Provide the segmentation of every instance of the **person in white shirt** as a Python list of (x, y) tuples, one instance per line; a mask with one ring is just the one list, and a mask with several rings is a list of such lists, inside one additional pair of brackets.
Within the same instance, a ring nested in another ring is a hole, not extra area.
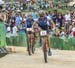
[(17, 32), (18, 31), (17, 26), (14, 25), (13, 29), (12, 27), (12, 32), (13, 36), (17, 36), (18, 35)]
[(67, 31), (71, 23), (71, 16), (69, 12), (67, 12), (64, 17), (65, 19), (65, 27), (66, 31)]
[(11, 29), (9, 25), (6, 30), (6, 37), (9, 38), (11, 37)]
[(6, 29), (6, 44), (10, 46), (11, 46), (11, 29), (9, 25)]
[(12, 47), (12, 52), (16, 52), (15, 47), (16, 45), (17, 47), (18, 43), (17, 45), (18, 41), (17, 40), (18, 35), (17, 31), (18, 33), (18, 29), (16, 25), (15, 23), (12, 29), (12, 36), (11, 34), (12, 40), (12, 46), (15, 46), (14, 47)]
[(64, 17), (66, 21), (71, 21), (71, 16), (69, 12), (68, 11), (66, 15), (65, 13), (65, 17)]

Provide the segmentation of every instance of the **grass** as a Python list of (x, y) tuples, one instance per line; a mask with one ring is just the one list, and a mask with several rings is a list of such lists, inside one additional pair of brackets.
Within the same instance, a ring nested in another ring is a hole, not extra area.
[[(53, 8), (49, 8), (47, 9), (42, 9), (46, 11), (46, 12), (51, 11), (49, 12), (54, 12), (54, 10), (57, 10), (58, 14), (59, 13), (65, 14), (66, 11), (70, 11), (66, 9), (59, 9)], [(32, 12), (30, 11), (26, 10), (28, 11), (22, 11), (22, 14)], [(39, 11), (40, 10), (36, 11), (38, 14)]]
[(47, 12), (50, 11), (50, 12), (54, 12), (54, 10), (57, 10), (58, 14), (59, 13), (65, 14), (66, 10), (67, 12), (68, 10), (59, 9), (53, 8), (49, 9), (44, 10)]

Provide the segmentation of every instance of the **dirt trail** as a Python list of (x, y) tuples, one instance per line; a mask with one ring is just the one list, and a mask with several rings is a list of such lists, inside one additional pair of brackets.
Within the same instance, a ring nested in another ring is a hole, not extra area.
[(45, 64), (43, 58), (43, 54), (41, 48), (37, 49), (36, 50), (35, 54), (31, 56), (28, 56), (26, 49), (26, 48), (21, 47), (23, 48), (19, 47), (21, 48), (16, 48), (17, 53), (16, 51), (16, 53), (9, 54), (2, 58), (0, 58), (0, 68), (75, 68), (75, 52), (73, 51), (66, 51), (56, 50), (52, 50), (53, 56), (49, 57), (48, 58), (48, 63)]

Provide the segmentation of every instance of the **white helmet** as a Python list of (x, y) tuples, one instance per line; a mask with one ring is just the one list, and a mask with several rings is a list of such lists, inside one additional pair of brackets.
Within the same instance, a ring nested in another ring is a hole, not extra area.
[(44, 15), (45, 13), (45, 11), (44, 10), (40, 10), (39, 13), (40, 15)]

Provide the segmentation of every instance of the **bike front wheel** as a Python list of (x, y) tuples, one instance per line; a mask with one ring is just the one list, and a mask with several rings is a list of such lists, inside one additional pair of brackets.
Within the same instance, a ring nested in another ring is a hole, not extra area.
[[(43, 50), (44, 58), (45, 63), (47, 63), (47, 52), (46, 41), (42, 41), (43, 46)], [(43, 40), (44, 40), (44, 39), (43, 38)]]

